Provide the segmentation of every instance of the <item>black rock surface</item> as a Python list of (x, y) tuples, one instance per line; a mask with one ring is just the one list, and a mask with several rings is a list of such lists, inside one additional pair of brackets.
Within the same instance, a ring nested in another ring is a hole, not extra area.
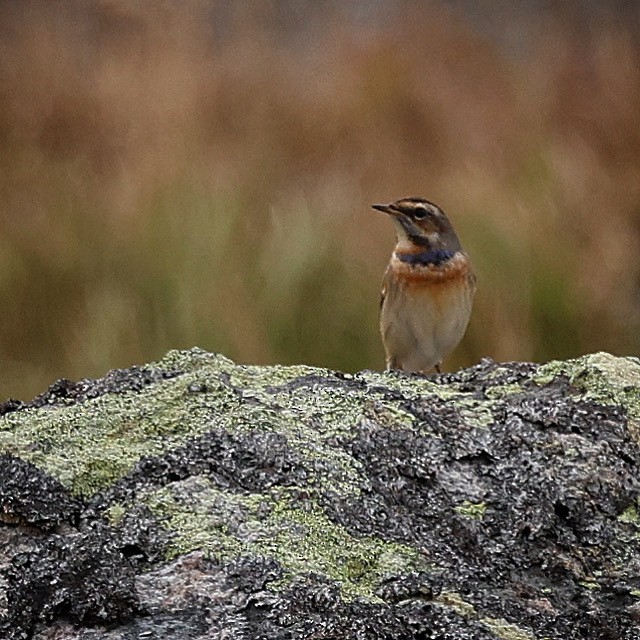
[(30, 403), (11, 401), (0, 407), (0, 638), (74, 639), (285, 639), (304, 638), (421, 639), (640, 639), (640, 360), (599, 354), (545, 365), (485, 362), (457, 373), (428, 377), (370, 371), (352, 375), (305, 367), (247, 367), (199, 350), (171, 353), (157, 364), (114, 372), (97, 381), (60, 382)]

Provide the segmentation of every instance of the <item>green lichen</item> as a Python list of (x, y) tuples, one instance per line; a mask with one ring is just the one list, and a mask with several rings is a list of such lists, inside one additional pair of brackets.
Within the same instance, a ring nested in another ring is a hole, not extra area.
[(429, 568), (426, 558), (410, 547), (369, 537), (355, 537), (333, 522), (311, 501), (307, 509), (296, 507), (287, 490), (275, 489), (263, 494), (234, 494), (220, 490), (204, 477), (193, 478), (150, 493), (146, 498), (146, 504), (170, 532), (169, 558), (185, 554), (197, 549), (219, 560), (226, 560), (242, 555), (274, 557), (280, 564), (286, 574), (274, 587), (285, 587), (293, 576), (317, 573), (339, 583), (345, 598), (359, 597), (376, 601), (375, 591), (385, 577)]
[(628, 431), (636, 441), (640, 443), (640, 359), (633, 357), (617, 357), (607, 353), (599, 352), (568, 361), (553, 361), (541, 367), (535, 380), (538, 384), (547, 384), (560, 375), (567, 377), (578, 392), (583, 394), (585, 398), (601, 404), (619, 406), (628, 413)]
[(502, 640), (536, 640), (535, 636), (532, 633), (521, 628), (500, 618), (485, 617), (480, 620), (491, 633)]
[(630, 417), (636, 420), (640, 420), (640, 362), (637, 358), (627, 357), (617, 357), (603, 352), (583, 356), (572, 360), (564, 361), (553, 361), (541, 367), (534, 379), (539, 384), (547, 384), (561, 375), (566, 376), (574, 387), (588, 398), (598, 403), (621, 406), (626, 408)]
[[(390, 373), (364, 372), (353, 376), (341, 374), (340, 385), (315, 384), (314, 380), (335, 377), (331, 371), (309, 367), (268, 367), (238, 366), (226, 358), (197, 349), (171, 352), (151, 368), (182, 371), (183, 375), (150, 386), (144, 393), (109, 394), (73, 406), (10, 413), (0, 419), (0, 451), (17, 455), (49, 472), (77, 495), (87, 497), (120, 479), (143, 456), (161, 455), (212, 429), (239, 432), (257, 429), (282, 433), (305, 460), (330, 461), (338, 471), (331, 480), (334, 490), (347, 495), (357, 474), (353, 459), (329, 442), (336, 437), (349, 436), (354, 427), (370, 420), (389, 429), (412, 428), (417, 420), (407, 409), (387, 397), (390, 389), (417, 403), (434, 396), (455, 403), (462, 420), (471, 428), (483, 428), (493, 423), (493, 405), (498, 399), (521, 390), (518, 384), (501, 385), (488, 389), (483, 399), (462, 390), (461, 384), (438, 384), (433, 377)], [(607, 354), (595, 354), (565, 362), (552, 362), (540, 368), (534, 380), (543, 385), (561, 374), (568, 376), (575, 387), (593, 400), (624, 405), (640, 426), (640, 364), (634, 358), (615, 358)], [(500, 367), (489, 375), (500, 376)]]
[(594, 580), (583, 580), (578, 582), (581, 586), (589, 590), (597, 590), (601, 589), (601, 585), (599, 584)]
[(467, 424), (472, 427), (481, 428), (486, 428), (495, 422), (493, 410), (494, 402), (488, 401), (480, 401), (474, 398), (466, 398), (461, 396), (455, 399), (456, 404), (460, 418)]
[(452, 591), (443, 590), (434, 600), (434, 601), (455, 611), (459, 615), (466, 618), (475, 618), (477, 614), (475, 607), (471, 604), (465, 601), (460, 594)]
[[(356, 495), (363, 484), (360, 462), (342, 445), (370, 423), (377, 428), (413, 430), (427, 436), (434, 430), (428, 420), (420, 420), (415, 409), (432, 401), (451, 403), (464, 430), (485, 429), (494, 422), (494, 410), (503, 398), (523, 391), (518, 383), (499, 384), (508, 368), (498, 367), (487, 376), (497, 381), (493, 387), (484, 384), (481, 392), (471, 391), (462, 371), (459, 382), (441, 383), (434, 377), (370, 372), (348, 375), (310, 367), (265, 367), (239, 366), (221, 356), (197, 350), (171, 352), (152, 367), (183, 372), (179, 376), (150, 385), (143, 393), (130, 392), (107, 395), (71, 406), (19, 411), (0, 418), (0, 451), (20, 456), (50, 473), (78, 496), (87, 497), (121, 479), (144, 456), (160, 456), (212, 430), (239, 436), (257, 431), (280, 434), (307, 473), (304, 487), (270, 489), (260, 493), (223, 491), (205, 477), (191, 477), (162, 488), (141, 489), (138, 497), (169, 531), (168, 559), (200, 548), (206, 555), (223, 560), (245, 555), (273, 557), (280, 563), (285, 575), (273, 588), (286, 586), (292, 577), (315, 572), (339, 583), (345, 596), (375, 600), (378, 587), (387, 576), (417, 571), (435, 571), (421, 552), (408, 546), (352, 534), (330, 520), (320, 506), (320, 495), (330, 492), (346, 498)], [(631, 418), (630, 428), (640, 434), (640, 361), (595, 353), (572, 361), (543, 364), (533, 378), (541, 386), (563, 375), (569, 379), (578, 396), (622, 407)], [(480, 618), (474, 607), (454, 592), (442, 592), (434, 601), (464, 617), (480, 620), (495, 636), (504, 640), (531, 640), (531, 633), (501, 619)], [(454, 508), (460, 516), (482, 521), (488, 508), (485, 502), (465, 501)], [(130, 505), (115, 502), (105, 513), (112, 526), (120, 525)], [(639, 519), (637, 504), (631, 506), (618, 516), (619, 521), (636, 526)], [(600, 589), (596, 573), (580, 584), (586, 589)], [(568, 465), (578, 449), (564, 450)]]
[(499, 400), (511, 395), (517, 394), (522, 392), (522, 385), (515, 383), (510, 384), (496, 385), (491, 387), (486, 390), (485, 394), (487, 398), (492, 399)]
[(116, 502), (109, 507), (105, 512), (105, 515), (112, 526), (118, 526), (122, 521), (126, 513), (126, 507), (122, 503)]
[[(299, 456), (311, 462), (331, 461), (331, 489), (348, 496), (359, 473), (353, 458), (331, 443), (338, 437), (349, 437), (355, 428), (368, 421), (390, 429), (411, 429), (417, 422), (405, 405), (434, 397), (455, 403), (460, 417), (469, 428), (484, 428), (493, 422), (493, 406), (502, 396), (519, 392), (518, 384), (499, 385), (486, 391), (483, 398), (463, 390), (463, 384), (439, 384), (432, 377), (393, 373), (365, 372), (351, 376), (305, 366), (287, 367), (238, 366), (226, 358), (197, 349), (172, 352), (152, 367), (164, 370), (184, 371), (183, 375), (151, 385), (142, 393), (109, 394), (70, 406), (10, 413), (0, 419), (0, 451), (17, 455), (43, 468), (79, 496), (87, 497), (117, 481), (143, 456), (160, 455), (214, 429), (237, 433), (258, 430), (281, 432)], [(539, 368), (534, 380), (543, 385), (561, 374), (569, 377), (576, 389), (594, 400), (622, 405), (636, 421), (640, 438), (640, 365), (637, 359), (595, 354), (564, 362), (552, 362)], [(401, 405), (388, 398), (389, 389), (408, 399)], [(319, 384), (313, 381), (334, 379), (341, 384)], [(500, 366), (490, 374), (500, 380)], [(320, 483), (328, 474), (319, 474)]]
[[(462, 418), (471, 426), (485, 426), (493, 421), (490, 404), (423, 376), (408, 376), (403, 374), (366, 372), (352, 376), (309, 367), (269, 367), (239, 366), (222, 356), (194, 349), (189, 351), (174, 351), (150, 368), (184, 372), (177, 377), (151, 385), (142, 393), (130, 392), (110, 394), (70, 406), (10, 413), (0, 419), (0, 450), (16, 455), (37, 465), (55, 477), (78, 496), (88, 497), (119, 480), (144, 456), (159, 456), (213, 429), (234, 433), (261, 430), (283, 434), (296, 454), (312, 464), (331, 465), (332, 473), (320, 473), (314, 480), (341, 495), (350, 495), (358, 483), (359, 471), (353, 458), (334, 443), (337, 438), (349, 438), (357, 426), (370, 421), (390, 429), (411, 429), (417, 420), (406, 408), (388, 397), (390, 388), (417, 402), (436, 395), (460, 404)], [(336, 385), (323, 383), (334, 378)]]
[[(461, 391), (462, 385), (458, 383), (444, 384), (438, 383), (430, 376), (397, 372), (378, 373), (367, 371), (353, 377), (367, 382), (368, 395), (375, 395), (375, 389), (392, 389), (401, 393), (407, 401), (418, 403), (432, 397), (450, 402), (454, 404), (461, 418), (471, 427), (485, 428), (494, 422), (493, 407), (496, 403), (491, 400), (477, 398), (475, 394), (468, 391)], [(395, 417), (401, 419), (388, 426), (401, 427), (416, 422), (409, 413), (394, 406), (393, 411), (398, 413)]]
[[(283, 431), (304, 456), (320, 458), (330, 454), (336, 465), (344, 465), (344, 478), (349, 476), (350, 461), (347, 455), (322, 444), (333, 435), (344, 434), (363, 417), (363, 397), (339, 398), (338, 391), (325, 390), (312, 395), (311, 402), (301, 402), (304, 391), (273, 393), (272, 388), (317, 370), (306, 367), (238, 367), (225, 358), (198, 350), (187, 352), (172, 352), (155, 366), (160, 369), (186, 371), (181, 376), (152, 385), (142, 393), (108, 394), (73, 406), (11, 413), (0, 419), (0, 450), (19, 456), (43, 468), (79, 496), (87, 497), (117, 481), (143, 456), (161, 455), (212, 429), (236, 432), (258, 429)], [(316, 421), (315, 416), (330, 415), (332, 420)], [(344, 484), (335, 488), (344, 490)]]
[(478, 620), (494, 635), (502, 640), (537, 640), (532, 633), (502, 619), (490, 617), (480, 617), (477, 612), (474, 606), (464, 600), (460, 594), (450, 591), (443, 591), (433, 600), (436, 602), (453, 610), (462, 617), (468, 619)]
[(475, 503), (465, 500), (454, 508), (456, 512), (464, 517), (476, 520), (483, 520), (488, 505), (484, 502)]
[(618, 516), (618, 521), (631, 524), (639, 524), (640, 520), (636, 505), (630, 505)]
[[(196, 372), (152, 385), (142, 394), (137, 393), (109, 394), (68, 407), (33, 410), (10, 413), (0, 419), (0, 451), (19, 456), (44, 469), (77, 495), (86, 497), (111, 484), (128, 472), (142, 456), (160, 455), (168, 450), (183, 445), (190, 439), (210, 430), (224, 407), (240, 404), (228, 388), (209, 375), (208, 382), (212, 389), (210, 394), (192, 394), (187, 388), (199, 378)], [(230, 419), (224, 421), (230, 428)]]

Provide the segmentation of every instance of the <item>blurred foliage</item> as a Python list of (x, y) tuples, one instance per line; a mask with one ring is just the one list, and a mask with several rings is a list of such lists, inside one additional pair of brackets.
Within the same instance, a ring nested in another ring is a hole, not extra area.
[(30, 397), (58, 377), (96, 377), (110, 368), (158, 359), (167, 349), (198, 345), (250, 363), (306, 363), (348, 370), (383, 366), (377, 327), (379, 284), (394, 239), (390, 222), (368, 208), (370, 203), (424, 194), (449, 212), (478, 271), (479, 291), (469, 332), (446, 366), (470, 365), (482, 357), (542, 360), (604, 349), (617, 353), (639, 352), (640, 344), (640, 50), (634, 25), (619, 19), (576, 21), (569, 12), (537, 14), (514, 52), (460, 13), (429, 2), (388, 3), (386, 11), (345, 13), (350, 3), (239, 2), (81, 1), (0, 2), (0, 396)]

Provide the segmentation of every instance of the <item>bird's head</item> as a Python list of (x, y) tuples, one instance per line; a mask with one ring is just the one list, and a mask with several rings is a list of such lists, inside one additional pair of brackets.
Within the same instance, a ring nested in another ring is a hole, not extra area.
[(408, 197), (389, 204), (374, 204), (371, 208), (390, 214), (395, 224), (399, 244), (407, 249), (434, 250), (440, 249), (455, 252), (461, 250), (460, 242), (447, 216), (437, 205), (421, 197)]

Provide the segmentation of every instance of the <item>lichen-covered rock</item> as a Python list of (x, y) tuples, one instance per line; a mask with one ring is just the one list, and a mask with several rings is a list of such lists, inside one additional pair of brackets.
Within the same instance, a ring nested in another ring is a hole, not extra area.
[(352, 375), (305, 367), (248, 367), (200, 350), (171, 353), (155, 365), (115, 372), (98, 381), (59, 382), (30, 403), (10, 401), (0, 406), (0, 638), (121, 640), (137, 638), (215, 639), (376, 638), (413, 639), (640, 639), (640, 360), (600, 354), (545, 365), (485, 362), (457, 373), (426, 377), (396, 373), (364, 372)]

